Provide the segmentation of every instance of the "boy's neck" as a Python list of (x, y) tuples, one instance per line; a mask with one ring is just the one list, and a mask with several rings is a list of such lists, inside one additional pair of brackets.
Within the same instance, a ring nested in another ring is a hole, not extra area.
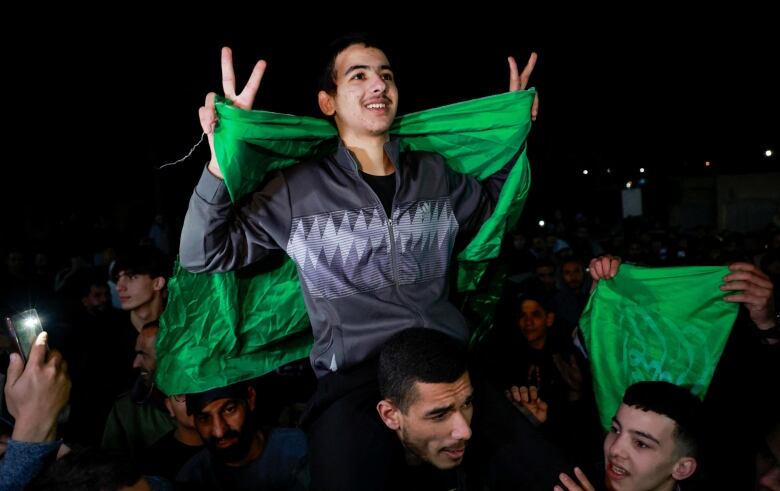
[(136, 308), (130, 311), (130, 318), (131, 322), (137, 331), (140, 332), (145, 324), (152, 321), (158, 320), (162, 312), (162, 297), (158, 295), (147, 303)]
[(389, 140), (389, 135), (381, 135), (377, 136), (358, 138), (343, 138), (344, 144), (354, 155), (362, 171), (367, 174), (378, 176), (386, 176), (392, 174), (395, 170), (395, 166), (385, 152), (384, 146)]

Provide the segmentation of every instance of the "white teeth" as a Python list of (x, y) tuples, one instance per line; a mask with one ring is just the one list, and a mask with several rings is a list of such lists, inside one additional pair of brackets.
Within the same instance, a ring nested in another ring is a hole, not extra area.
[(626, 470), (616, 466), (613, 463), (611, 466), (612, 471), (617, 474), (622, 475), (628, 474)]
[(378, 104), (370, 104), (366, 106), (367, 108), (372, 109), (382, 109), (386, 107), (386, 105), (384, 104), (380, 104), (376, 103)]

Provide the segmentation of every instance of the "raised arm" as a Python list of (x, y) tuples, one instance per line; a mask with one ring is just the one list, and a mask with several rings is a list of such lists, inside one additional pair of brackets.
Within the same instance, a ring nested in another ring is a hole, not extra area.
[[(509, 92), (523, 90), (527, 87), (529, 80), (535, 66), (537, 59), (537, 54), (532, 52), (526, 65), (521, 73), (518, 72), (518, 67), (514, 57), (509, 56), (508, 59), (510, 73), (509, 86)], [(531, 117), (532, 121), (536, 120), (538, 113), (539, 100), (537, 95), (535, 95), (531, 110)]]
[[(222, 86), (225, 98), (233, 102), (234, 106), (243, 109), (251, 109), (258, 91), (267, 63), (263, 60), (259, 60), (256, 64), (248, 81), (241, 92), (236, 95), (236, 82), (233, 65), (232, 50), (228, 47), (223, 47), (221, 54)], [(202, 128), (208, 139), (211, 152), (211, 158), (208, 168), (213, 175), (222, 180), (223, 176), (219, 168), (214, 149), (213, 133), (218, 120), (215, 105), (216, 92), (210, 92), (206, 97), (204, 105), (199, 108), (199, 116)]]
[[(486, 179), (480, 182), (473, 178), (452, 172), (449, 173), (450, 193), (454, 197), (453, 208), (457, 219), (465, 231), (475, 229), (485, 221), (494, 210), (501, 191), (512, 168), (516, 164), (516, 159), (512, 159), (502, 168)], [(532, 53), (521, 74), (518, 70), (518, 66), (513, 56), (508, 57), (509, 69), (509, 91), (524, 90), (527, 86), (537, 60), (537, 53)], [(531, 118), (535, 121), (538, 111), (538, 97), (535, 96), (531, 111)]]
[[(730, 273), (724, 277), (724, 284), (720, 287), (722, 291), (730, 293), (723, 299), (728, 302), (742, 303), (747, 310), (751, 319), (761, 331), (769, 332), (773, 330), (777, 333), (777, 327), (776, 307), (774, 303), (774, 286), (768, 276), (753, 264), (740, 262), (729, 265)], [(766, 338), (768, 344), (777, 344), (780, 339), (771, 336)]]
[[(198, 110), (203, 130), (208, 136), (211, 153), (211, 159), (193, 193), (183, 224), (180, 245), (180, 265), (191, 272), (209, 272), (234, 270), (257, 261), (263, 257), (272, 249), (277, 249), (286, 242), (290, 219), (290, 204), (284, 179), (279, 175), (275, 176), (239, 208), (232, 203), (215, 155), (213, 137), (214, 129), (218, 121), (215, 106), (216, 93), (207, 94), (205, 104)], [(240, 93), (236, 93), (236, 81), (233, 66), (232, 50), (226, 47), (222, 49), (221, 65), (224, 96), (236, 107), (247, 110), (251, 109), (258, 91), (266, 66), (263, 60), (257, 62), (247, 83)]]
[(591, 292), (595, 289), (598, 282), (603, 279), (608, 280), (613, 278), (617, 275), (622, 260), (618, 257), (609, 255), (605, 255), (592, 259), (589, 265), (589, 272), (593, 281), (591, 288)]

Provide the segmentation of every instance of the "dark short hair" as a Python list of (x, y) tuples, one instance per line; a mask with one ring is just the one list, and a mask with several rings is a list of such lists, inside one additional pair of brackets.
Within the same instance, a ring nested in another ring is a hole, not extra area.
[(163, 277), (167, 279), (172, 275), (172, 261), (164, 254), (154, 247), (148, 246), (139, 246), (129, 250), (119, 256), (111, 269), (111, 277), (116, 283), (119, 273), (124, 271), (127, 274), (148, 274), (151, 278)]
[(212, 402), (219, 399), (235, 399), (248, 400), (248, 384), (244, 382), (240, 382), (226, 386), (211, 389), (204, 392), (187, 394), (186, 397), (186, 410), (188, 415), (192, 415), (201, 411), (203, 407)]
[(538, 288), (529, 288), (528, 290), (517, 295), (515, 301), (514, 312), (517, 317), (522, 311), (522, 305), (524, 301), (533, 301), (539, 304), (546, 314), (554, 313), (554, 309), (551, 295), (544, 293)]
[(586, 263), (581, 256), (575, 255), (571, 255), (560, 260), (560, 267), (562, 271), (563, 265), (571, 263), (576, 263), (581, 266), (584, 272)]
[(378, 380), (381, 397), (392, 401), (404, 414), (416, 399), (415, 383), (453, 383), (467, 372), (467, 355), (465, 346), (452, 337), (437, 330), (426, 328), (410, 328), (395, 334), (381, 348), (378, 366)]
[(702, 433), (701, 427), (702, 415), (702, 401), (685, 388), (668, 382), (658, 381), (644, 381), (633, 384), (626, 389), (623, 399), (623, 404), (645, 411), (651, 411), (666, 416), (675, 422), (674, 437), (679, 455), (694, 457), (698, 456)]
[(335, 67), (336, 59), (341, 52), (353, 45), (362, 45), (386, 51), (380, 47), (380, 41), (376, 35), (363, 32), (353, 32), (342, 36), (332, 41), (328, 46), (322, 57), (321, 65), (322, 70), (318, 80), (318, 90), (324, 91), (330, 94), (335, 93), (337, 89)]

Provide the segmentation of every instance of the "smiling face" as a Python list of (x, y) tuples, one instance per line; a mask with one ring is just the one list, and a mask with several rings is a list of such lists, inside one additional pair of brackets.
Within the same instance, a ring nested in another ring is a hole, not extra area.
[(682, 480), (693, 474), (696, 468), (696, 460), (690, 457), (680, 456), (674, 435), (676, 423), (668, 417), (651, 411), (645, 411), (622, 403), (613, 419), (611, 429), (604, 441), (604, 449), (606, 480), (609, 490), (635, 491), (672, 490), (676, 480)]
[(449, 469), (457, 466), (463, 461), (467, 441), (471, 438), (470, 424), (473, 413), (472, 399), (473, 391), (468, 373), (465, 373), (453, 383), (432, 383), (414, 382), (414, 398), (405, 412), (386, 399), (381, 401), (378, 407), (380, 415), (387, 426), (395, 430), (406, 450), (408, 459), (412, 463), (426, 462), (440, 469)]
[(368, 136), (374, 137), (378, 136), (387, 137), (391, 125), (395, 117), (398, 101), (398, 91), (394, 81), (394, 75), (385, 54), (377, 48), (367, 47), (363, 44), (352, 44), (337, 55), (334, 66), (335, 93), (320, 91), (318, 96), (321, 110), (326, 115), (333, 116), (341, 138), (345, 141)]
[(136, 355), (133, 362), (133, 368), (138, 369), (140, 375), (145, 381), (147, 386), (151, 386), (154, 381), (154, 377), (156, 369), (156, 337), (158, 329), (155, 327), (150, 327), (142, 330), (137, 336), (135, 348)]

